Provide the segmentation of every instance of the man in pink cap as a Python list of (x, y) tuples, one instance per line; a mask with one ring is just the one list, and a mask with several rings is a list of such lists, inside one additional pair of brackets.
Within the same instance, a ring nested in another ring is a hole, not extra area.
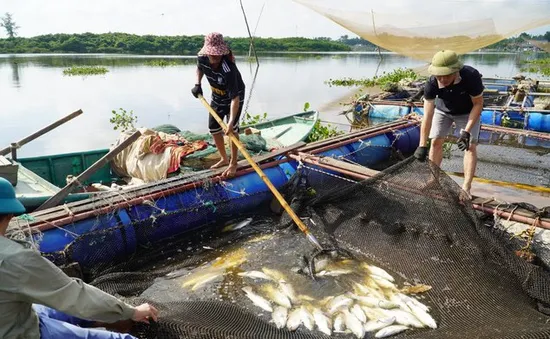
[[(227, 118), (227, 129), (226, 134), (233, 133), (238, 139), (239, 131), (239, 122), (244, 100), (245, 86), (240, 73), (235, 64), (235, 60), (231, 52), (220, 33), (211, 33), (206, 36), (204, 45), (198, 54), (197, 71), (196, 70), (197, 79), (195, 85), (192, 90), (192, 94), (196, 97), (203, 94), (201, 86), (201, 81), (204, 74), (210, 85), (212, 91), (211, 106), (222, 119)], [(228, 165), (228, 167), (221, 175), (228, 177), (232, 176), (236, 173), (238, 149), (236, 145), (231, 142), (231, 159), (228, 160), (225, 148), (222, 128), (212, 116), (209, 116), (209, 130), (213, 137), (216, 146), (222, 159), (210, 168), (218, 168)]]

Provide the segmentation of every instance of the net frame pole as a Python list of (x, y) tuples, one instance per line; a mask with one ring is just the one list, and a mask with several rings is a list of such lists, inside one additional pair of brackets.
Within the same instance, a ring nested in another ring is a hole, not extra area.
[[(323, 248), (315, 237), (309, 230), (307, 227), (300, 219), (291, 208), (284, 198), (277, 189), (271, 182), (258, 165), (257, 165), (239, 139), (234, 135), (233, 131), (229, 131), (228, 135), (230, 139), (237, 147), (252, 167), (271, 191), (274, 195), (281, 205), (312, 244), (321, 251)], [(202, 95), (200, 93), (198, 97), (205, 107), (218, 123), (224, 131), (228, 131), (227, 126)]]

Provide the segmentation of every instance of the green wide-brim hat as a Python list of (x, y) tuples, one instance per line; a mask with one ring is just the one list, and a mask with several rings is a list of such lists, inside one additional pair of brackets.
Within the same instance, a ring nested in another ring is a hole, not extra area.
[(463, 62), (459, 59), (457, 54), (453, 51), (449, 50), (443, 50), (438, 52), (433, 56), (431, 64), (428, 68), (428, 72), (432, 75), (437, 76), (444, 76), (452, 74), (461, 70), (463, 66)]
[(10, 182), (4, 178), (0, 177), (0, 215), (13, 214), (17, 215), (25, 213), (25, 207), (21, 203), (16, 197), (15, 191)]

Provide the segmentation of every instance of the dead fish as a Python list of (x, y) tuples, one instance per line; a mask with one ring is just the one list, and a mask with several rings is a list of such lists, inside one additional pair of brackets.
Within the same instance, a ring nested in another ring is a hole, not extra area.
[(272, 301), (284, 307), (288, 308), (288, 309), (292, 307), (292, 305), (288, 297), (278, 289), (274, 287), (271, 285), (266, 285), (262, 288), (264, 288), (267, 295)]
[(288, 314), (288, 309), (284, 307), (280, 306), (275, 306), (272, 315), (272, 320), (278, 329), (285, 327), (287, 322)]
[(284, 281), (280, 281), (279, 283), (279, 287), (282, 292), (289, 298), (292, 303), (296, 303), (298, 300), (294, 289), (291, 284), (288, 283)]
[(349, 269), (334, 269), (336, 270), (332, 270), (326, 271), (328, 270), (323, 270), (316, 274), (316, 276), (332, 276), (332, 277), (349, 274), (353, 273), (353, 271)]
[(346, 309), (342, 311), (345, 317), (345, 322), (346, 328), (350, 330), (357, 338), (363, 338), (365, 335), (365, 331), (363, 325), (359, 319), (358, 319), (351, 313)]
[(420, 284), (415, 284), (417, 285), (410, 286), (406, 286), (401, 289), (401, 292), (405, 294), (416, 294), (425, 292), (431, 289), (432, 288), (430, 285)]
[(228, 225), (225, 226), (222, 230), (222, 232), (226, 232), (235, 231), (240, 229), (246, 226), (252, 222), (253, 218), (248, 218), (236, 223), (232, 223)]
[(272, 280), (279, 282), (280, 281), (286, 281), (286, 279), (285, 275), (281, 272), (277, 270), (268, 268), (267, 267), (263, 267), (262, 270), (266, 275), (272, 278)]
[(331, 329), (332, 325), (330, 320), (321, 310), (317, 308), (313, 308), (312, 315), (319, 331), (325, 334), (330, 336), (332, 332)]
[(340, 313), (337, 313), (334, 319), (333, 326), (334, 331), (337, 332), (344, 332), (346, 328), (345, 325), (345, 318), (344, 314), (339, 312)]
[(354, 304), (351, 308), (350, 310), (353, 315), (359, 320), (363, 323), (364, 323), (367, 321), (367, 317), (359, 304)]
[(247, 286), (248, 287), (243, 287), (242, 289), (246, 294), (246, 295), (253, 303), (255, 305), (269, 312), (273, 312), (273, 310), (270, 302), (264, 298), (257, 294), (253, 292), (251, 287)]
[(409, 329), (409, 327), (402, 325), (390, 325), (390, 326), (383, 328), (376, 333), (375, 336), (377, 338), (383, 338), (391, 336), (402, 332), (408, 329)]
[(258, 271), (249, 271), (245, 272), (239, 272), (238, 275), (241, 276), (256, 279), (262, 279), (264, 280), (273, 281), (272, 277), (269, 276), (262, 272)]
[(414, 327), (418, 328), (422, 328), (426, 326), (417, 318), (412, 314), (407, 312), (400, 309), (394, 309), (388, 310), (382, 309), (380, 310), (387, 314), (386, 315), (395, 317), (395, 322), (402, 325)]
[(327, 304), (327, 310), (330, 315), (334, 314), (337, 311), (343, 308), (346, 308), (353, 304), (353, 300), (350, 298), (344, 295), (340, 295), (330, 300)]
[(371, 275), (375, 275), (387, 280), (391, 282), (395, 281), (394, 280), (393, 276), (392, 276), (384, 270), (383, 269), (376, 266), (363, 263), (362, 266), (364, 269), (368, 271)]
[(300, 308), (300, 314), (301, 322), (307, 329), (311, 331), (314, 329), (315, 321), (312, 314), (302, 305)]
[(393, 283), (386, 279), (378, 276), (376, 275), (371, 275), (371, 277), (376, 283), (376, 284), (382, 288), (393, 290), (397, 290), (397, 289)]
[(429, 312), (429, 307), (428, 307), (413, 297), (411, 297), (401, 293), (399, 293), (396, 295), (402, 299), (405, 303), (410, 302), (422, 309), (426, 312)]
[(413, 315), (417, 318), (424, 324), (429, 327), (433, 329), (437, 329), (437, 324), (435, 320), (423, 309), (419, 307), (412, 302), (411, 301), (407, 301), (406, 303), (409, 307)]
[(291, 310), (288, 316), (288, 318), (286, 326), (288, 330), (293, 331), (297, 329), (301, 324), (302, 323), (301, 316), (300, 308), (296, 308), (292, 310)]
[(204, 284), (212, 281), (223, 275), (226, 270), (218, 269), (216, 270), (200, 271), (187, 276), (181, 286), (185, 287), (193, 285), (193, 290)]
[(393, 324), (395, 321), (395, 317), (391, 317), (387, 318), (378, 320), (370, 320), (365, 323), (364, 328), (366, 332), (373, 332), (378, 331)]

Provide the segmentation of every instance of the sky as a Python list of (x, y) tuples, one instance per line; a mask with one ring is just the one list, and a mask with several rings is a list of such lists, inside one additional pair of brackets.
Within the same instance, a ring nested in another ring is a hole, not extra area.
[[(62, 33), (77, 33), (90, 32), (94, 33), (121, 32), (137, 34), (170, 35), (202, 35), (216, 30), (228, 37), (243, 37), (248, 36), (247, 30), (238, 0), (96, 0), (92, 1), (72, 0), (0, 0), (0, 14), (7, 12), (12, 13), (19, 28), (18, 35), (22, 37), (28, 37), (45, 34)], [(314, 11), (292, 0), (242, 0), (246, 11), (251, 31), (255, 36), (266, 37), (288, 37), (293, 36), (338, 38), (343, 35), (356, 36), (355, 34)], [(406, 10), (408, 6), (413, 6), (417, 9), (423, 2), (409, 0), (395, 1), (401, 8)], [(527, 32), (531, 34), (542, 34), (550, 29), (550, 25)], [(2, 29), (0, 37), (5, 37), (5, 33)]]

